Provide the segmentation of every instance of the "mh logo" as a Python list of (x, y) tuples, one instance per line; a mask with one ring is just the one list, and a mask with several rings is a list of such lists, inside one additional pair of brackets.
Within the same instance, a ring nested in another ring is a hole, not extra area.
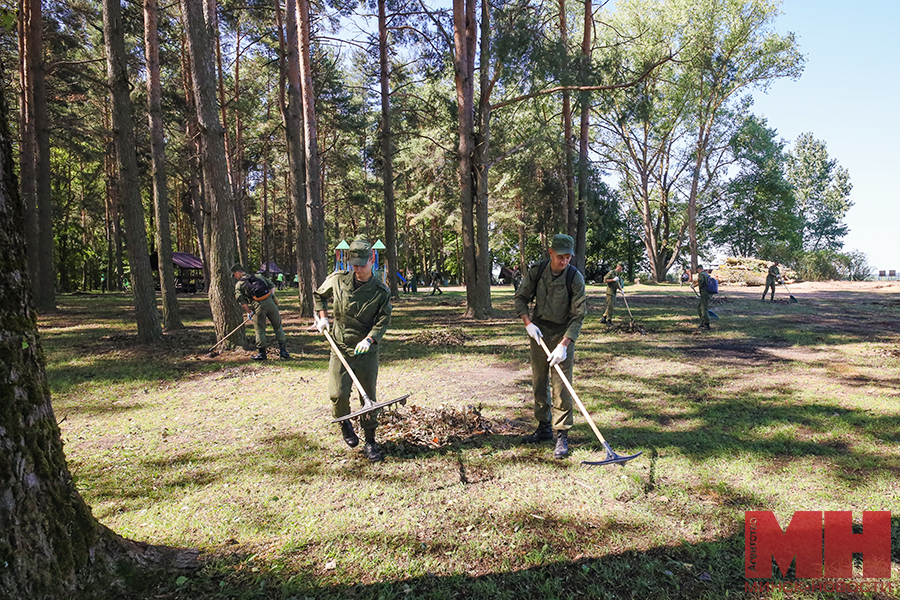
[(853, 533), (852, 511), (796, 511), (784, 532), (772, 511), (745, 511), (745, 578), (772, 578), (771, 562), (773, 558), (783, 577), (794, 561), (797, 579), (814, 579), (823, 578), (853, 578), (853, 553), (862, 554), (863, 578), (891, 578), (891, 511), (863, 511), (862, 533)]

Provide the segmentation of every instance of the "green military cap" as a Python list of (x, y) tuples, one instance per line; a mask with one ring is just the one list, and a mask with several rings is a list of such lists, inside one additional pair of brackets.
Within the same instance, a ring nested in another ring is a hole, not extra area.
[(558, 254), (564, 254), (575, 255), (575, 249), (574, 251), (575, 244), (574, 240), (571, 236), (564, 234), (558, 234), (553, 236), (552, 240), (551, 249)]
[(236, 263), (232, 265), (231, 270), (232, 273), (237, 272), (246, 272), (242, 265), (238, 263)]
[(351, 242), (348, 253), (350, 265), (364, 267), (368, 262), (372, 253), (372, 247), (370, 243), (364, 239), (358, 238)]

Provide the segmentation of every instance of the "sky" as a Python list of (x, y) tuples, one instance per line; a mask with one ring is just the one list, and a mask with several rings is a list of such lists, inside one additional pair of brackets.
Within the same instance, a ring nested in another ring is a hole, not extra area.
[(864, 251), (873, 270), (900, 270), (900, 109), (900, 44), (896, 37), (900, 28), (900, 2), (867, 0), (783, 0), (782, 13), (774, 25), (781, 32), (795, 32), (801, 52), (806, 56), (805, 70), (799, 80), (779, 80), (764, 93), (754, 93), (753, 113), (766, 117), (769, 127), (775, 128), (780, 136), (791, 143), (802, 133), (809, 132), (826, 144), (829, 156), (849, 171), (852, 186), (851, 200), (854, 204), (845, 220), (850, 230), (844, 241), (844, 249)]

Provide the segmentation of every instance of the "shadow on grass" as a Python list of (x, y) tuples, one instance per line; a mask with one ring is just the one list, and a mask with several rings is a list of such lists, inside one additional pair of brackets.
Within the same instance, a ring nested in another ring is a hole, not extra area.
[[(519, 565), (485, 571), (483, 565), (469, 557), (459, 557), (458, 573), (445, 575), (398, 576), (389, 580), (370, 583), (352, 583), (355, 572), (338, 558), (337, 568), (328, 572), (307, 557), (318, 554), (315, 548), (303, 547), (295, 557), (301, 566), (290, 568), (280, 561), (276, 566), (262, 564), (246, 554), (219, 554), (210, 558), (204, 570), (177, 583), (173, 575), (152, 590), (157, 598), (199, 599), (240, 598), (244, 600), (306, 598), (329, 600), (352, 598), (356, 600), (479, 598), (499, 600), (529, 598), (548, 600), (579, 598), (606, 599), (636, 598), (647, 599), (708, 599), (760, 597), (745, 588), (755, 582), (777, 584), (810, 581), (794, 579), (792, 568), (785, 576), (775, 570), (771, 578), (744, 579), (744, 545), (743, 522), (733, 524), (730, 534), (715, 540), (634, 550), (572, 560), (543, 561), (554, 549), (538, 542), (520, 558)], [(410, 556), (444, 555), (454, 550), (451, 546), (394, 536), (390, 539), (369, 540), (369, 543), (407, 548)], [(892, 558), (900, 561), (900, 518), (892, 517)], [(895, 583), (893, 592), (882, 590), (866, 596), (875, 600), (897, 599)], [(547, 526), (563, 529), (577, 528), (580, 524), (568, 521), (551, 523)], [(825, 592), (812, 592), (802, 598), (834, 598), (843, 596)], [(629, 531), (626, 524), (620, 532), (627, 536), (641, 535), (640, 531)]]

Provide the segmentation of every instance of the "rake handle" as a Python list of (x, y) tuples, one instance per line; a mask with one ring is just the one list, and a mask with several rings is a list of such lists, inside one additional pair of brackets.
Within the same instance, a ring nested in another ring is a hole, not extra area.
[(228, 339), (232, 335), (241, 328), (251, 320), (249, 318), (245, 318), (245, 320), (237, 327), (219, 341), (206, 352), (210, 352)]
[[(602, 444), (606, 444), (606, 441), (600, 432), (591, 416), (573, 388), (571, 384), (558, 364), (554, 365), (558, 374), (573, 398), (576, 404), (597, 437)], [(549, 358), (552, 355), (541, 337), (537, 340)]]
[(322, 331), (330, 344), (334, 352), (339, 359), (349, 375), (363, 399), (364, 405), (370, 405), (372, 402), (362, 385), (348, 363), (346, 359), (341, 352), (327, 328)]
[(627, 301), (627, 298), (624, 292), (625, 291), (620, 288), (619, 288), (618, 292), (621, 292), (624, 301), (630, 317), (632, 322), (634, 321), (633, 316), (630, 310), (630, 308)]

